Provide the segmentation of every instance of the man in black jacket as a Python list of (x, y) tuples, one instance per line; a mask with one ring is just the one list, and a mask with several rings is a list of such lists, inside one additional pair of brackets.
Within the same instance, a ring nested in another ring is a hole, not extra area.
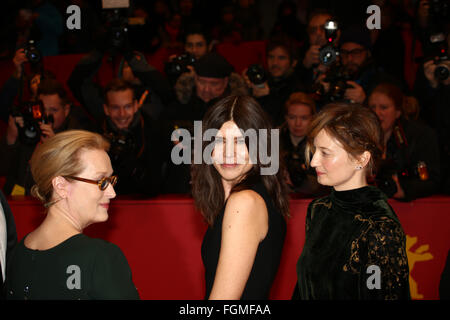
[(148, 196), (153, 196), (160, 192), (162, 180), (163, 163), (167, 154), (160, 128), (155, 120), (139, 109), (138, 102), (134, 94), (133, 86), (128, 82), (122, 79), (114, 79), (107, 84), (104, 90), (104, 102), (103, 107), (104, 115), (101, 121), (101, 132), (111, 143), (109, 153), (114, 171), (118, 178), (116, 189), (118, 194), (140, 194)]
[[(73, 106), (68, 98), (67, 94), (61, 83), (54, 79), (46, 79), (40, 82), (37, 94), (38, 100), (42, 105), (42, 110), (34, 109), (38, 104), (33, 104), (33, 113), (27, 112), (21, 114), (21, 116), (15, 115), (10, 115), (6, 134), (0, 141), (0, 175), (5, 175), (7, 178), (3, 190), (5, 194), (20, 195), (29, 194), (32, 186), (34, 184), (28, 162), (37, 144), (43, 142), (56, 133), (72, 129), (91, 129), (89, 119), (78, 106)], [(45, 114), (48, 122), (44, 123), (44, 117), (40, 120), (30, 120), (31, 114), (36, 115)]]
[(266, 51), (266, 55), (268, 71), (268, 76), (267, 81), (260, 85), (253, 84), (247, 75), (247, 69), (243, 71), (243, 76), (253, 95), (270, 117), (272, 119), (273, 125), (278, 126), (284, 122), (283, 107), (285, 103), (293, 92), (299, 91), (303, 91), (304, 87), (294, 72), (297, 61), (296, 49), (293, 42), (289, 39), (285, 38), (277, 38), (272, 40), (267, 44)]

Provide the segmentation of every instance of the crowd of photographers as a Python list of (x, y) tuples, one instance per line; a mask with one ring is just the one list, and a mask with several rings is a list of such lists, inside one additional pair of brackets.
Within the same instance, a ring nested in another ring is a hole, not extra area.
[[(280, 7), (286, 22), (277, 21), (267, 42), (265, 64), (251, 64), (239, 74), (228, 61), (214, 50), (214, 44), (227, 39), (256, 40), (258, 27), (253, 24), (229, 24), (207, 31), (207, 22), (185, 8), (177, 40), (182, 42), (181, 53), (168, 57), (163, 74), (148, 63), (143, 52), (145, 48), (133, 45), (132, 34), (122, 34), (123, 26), (119, 23), (115, 38), (107, 37), (89, 49), (71, 72), (67, 86), (80, 105), (75, 105), (69, 98), (64, 85), (42, 66), (43, 44), (28, 37), (14, 53), (13, 62), (16, 69), (0, 90), (0, 117), (7, 125), (6, 134), (0, 139), (0, 176), (7, 177), (3, 189), (6, 194), (28, 194), (33, 183), (28, 163), (35, 147), (56, 133), (71, 129), (84, 129), (99, 132), (111, 142), (109, 153), (115, 173), (119, 178), (117, 193), (152, 196), (162, 193), (190, 193), (190, 170), (187, 164), (175, 165), (171, 159), (171, 151), (179, 142), (171, 136), (174, 131), (183, 128), (193, 133), (195, 121), (201, 121), (208, 107), (229, 94), (252, 95), (269, 115), (275, 127), (280, 128), (280, 153), (286, 166), (285, 177), (291, 191), (309, 197), (326, 194), (330, 191), (317, 183), (315, 172), (305, 165), (304, 151), (308, 126), (315, 113), (328, 103), (344, 101), (371, 108), (378, 116), (385, 135), (385, 147), (382, 164), (370, 180), (390, 197), (407, 201), (439, 193), (450, 193), (450, 113), (448, 108), (450, 100), (448, 14), (448, 2), (420, 0), (416, 6), (415, 17), (410, 23), (414, 41), (420, 43), (423, 52), (413, 86), (409, 85), (405, 70), (415, 64), (405, 60), (405, 45), (394, 16), (394, 1), (379, 1), (382, 8), (382, 29), (369, 31), (364, 23), (356, 23), (324, 9), (311, 10), (304, 25), (293, 18), (292, 11), (296, 8), (290, 1), (283, 1)], [(95, 80), (106, 54), (119, 61), (119, 75), (102, 88)], [(242, 10), (240, 17), (244, 21), (252, 20), (248, 10)], [(237, 1), (243, 9), (251, 7), (252, 1)], [(173, 21), (167, 18), (167, 29), (174, 28)], [(52, 6), (46, 1), (33, 1), (39, 5)], [(136, 14), (145, 8), (136, 5), (133, 9)], [(40, 8), (51, 16), (54, 9)], [(25, 73), (25, 64), (30, 64), (31, 73)], [(159, 6), (168, 5), (155, 0), (155, 9)], [(196, 1), (178, 1), (180, 6)], [(234, 12), (224, 5), (224, 13)], [(109, 17), (116, 22), (124, 17)], [(300, 29), (293, 33), (292, 26)]]

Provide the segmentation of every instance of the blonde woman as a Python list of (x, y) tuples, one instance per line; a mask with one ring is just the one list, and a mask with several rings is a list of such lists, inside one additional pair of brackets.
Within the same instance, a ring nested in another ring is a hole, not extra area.
[(57, 134), (38, 147), (31, 158), (31, 170), (35, 184), (32, 189), (32, 194), (43, 202), (47, 215), (39, 227), (24, 237), (12, 252), (6, 280), (7, 299), (140, 299), (132, 280), (131, 271), (125, 257), (120, 249), (115, 245), (102, 240), (89, 238), (83, 234), (83, 230), (91, 224), (106, 221), (108, 217), (108, 209), (110, 202), (116, 195), (114, 189), (117, 178), (112, 175), (113, 171), (107, 152), (109, 145), (100, 135), (80, 130), (74, 130)]

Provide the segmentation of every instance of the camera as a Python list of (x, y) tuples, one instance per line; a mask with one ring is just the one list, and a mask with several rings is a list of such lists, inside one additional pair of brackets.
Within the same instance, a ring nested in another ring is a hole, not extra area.
[(177, 77), (181, 75), (182, 73), (189, 72), (189, 70), (186, 66), (193, 66), (196, 61), (195, 57), (193, 55), (186, 53), (183, 54), (178, 56), (174, 58), (171, 62), (167, 62), (165, 65), (165, 73), (170, 77)]
[(449, 60), (445, 34), (441, 32), (441, 33), (431, 35), (430, 37), (431, 51), (430, 55), (433, 57), (436, 67), (434, 74), (436, 80), (441, 81), (441, 82), (447, 80), (450, 74), (450, 71), (447, 65), (441, 62)]
[(24, 52), (27, 58), (30, 63), (35, 64), (39, 63), (41, 59), (41, 54), (39, 50), (35, 47), (34, 40), (29, 40), (24, 48)]
[(338, 25), (336, 21), (332, 20), (328, 20), (325, 24), (324, 28), (325, 30), (325, 35), (327, 44), (323, 46), (319, 49), (319, 59), (322, 64), (326, 66), (329, 66), (335, 62), (340, 52), (333, 46), (333, 41), (337, 38), (338, 30)]
[(131, 135), (121, 132), (115, 132), (111, 131), (104, 134), (105, 138), (110, 142), (109, 154), (111, 158), (112, 162), (115, 162), (122, 158), (125, 155), (129, 155), (133, 154), (134, 148), (135, 150), (136, 145), (135, 141)]
[(39, 123), (46, 124), (53, 124), (54, 120), (53, 115), (49, 115), (45, 114), (43, 105), (41, 101), (34, 102), (27, 102), (23, 103), (21, 107), (19, 112), (15, 112), (14, 117), (21, 116), (24, 122), (24, 126), (19, 128), (19, 137), (22, 143), (34, 145), (39, 141), (42, 134)]
[(246, 74), (251, 82), (256, 86), (259, 87), (263, 87), (263, 85), (267, 80), (267, 75), (265, 70), (261, 65), (257, 64), (253, 64), (248, 67)]
[(350, 87), (347, 83), (347, 81), (352, 80), (351, 76), (342, 65), (335, 65), (330, 68), (325, 77), (323, 81), (329, 83), (329, 89), (327, 93), (321, 84), (320, 87), (316, 88), (316, 94), (322, 97), (328, 102), (335, 102), (344, 100), (345, 92)]

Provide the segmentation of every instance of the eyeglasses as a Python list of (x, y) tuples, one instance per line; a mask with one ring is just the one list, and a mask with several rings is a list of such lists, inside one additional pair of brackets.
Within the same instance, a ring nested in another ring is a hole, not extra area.
[(109, 177), (105, 177), (100, 180), (94, 180), (88, 179), (72, 176), (65, 176), (63, 177), (79, 181), (98, 185), (99, 189), (102, 191), (106, 190), (110, 183), (113, 187), (116, 185), (118, 179), (116, 175)]
[(346, 56), (346, 57), (350, 55), (354, 56), (358, 56), (362, 54), (362, 53), (366, 51), (366, 49), (361, 49), (357, 48), (359, 49), (347, 50), (340, 50), (340, 55), (342, 56)]

